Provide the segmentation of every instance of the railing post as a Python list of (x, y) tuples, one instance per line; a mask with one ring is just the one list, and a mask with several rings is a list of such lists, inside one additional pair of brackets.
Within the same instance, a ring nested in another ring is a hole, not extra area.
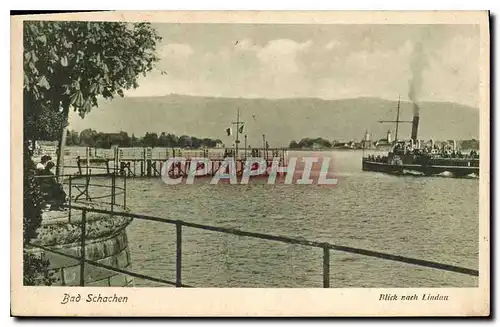
[(328, 244), (325, 243), (323, 246), (323, 288), (329, 288), (330, 286), (330, 253)]
[(76, 163), (77, 161), (77, 167), (80, 175), (82, 175), (82, 171), (80, 161), (80, 156), (77, 156)]
[(71, 224), (71, 211), (72, 193), (72, 176), (69, 176), (69, 182), (68, 199), (69, 205), (68, 220)]
[(81, 237), (80, 244), (81, 248), (80, 265), (80, 286), (84, 286), (85, 282), (85, 261), (86, 253), (85, 248), (86, 226), (86, 215), (87, 213), (85, 209), (82, 210), (81, 229)]
[(88, 146), (86, 149), (86, 173), (87, 177), (89, 173), (90, 159), (90, 149)]
[(182, 269), (182, 225), (180, 221), (176, 223), (176, 287), (181, 287), (182, 283), (181, 281)]
[(127, 183), (127, 171), (124, 176), (123, 191), (123, 206), (125, 210), (126, 207), (126, 195), (127, 187), (126, 189)]
[(115, 200), (115, 190), (116, 174), (116, 170), (115, 168), (112, 174), (111, 187), (111, 212), (113, 212)]
[(90, 181), (90, 175), (88, 170), (87, 169), (86, 183), (85, 187), (85, 191), (86, 201), (90, 200), (89, 199), (89, 194), (88, 190)]

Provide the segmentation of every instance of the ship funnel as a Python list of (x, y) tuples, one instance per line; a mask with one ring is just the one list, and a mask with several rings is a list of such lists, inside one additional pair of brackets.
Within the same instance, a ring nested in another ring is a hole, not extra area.
[(412, 126), (411, 139), (415, 141), (417, 140), (419, 123), (419, 113), (420, 109), (416, 103), (413, 104), (414, 108), (414, 111), (413, 109), (414, 114), (412, 122)]
[(452, 141), (453, 147), (453, 151), (456, 151), (457, 145), (456, 146), (456, 141), (454, 140)]
[(434, 149), (434, 140), (432, 139), (430, 139), (431, 146), (431, 150)]

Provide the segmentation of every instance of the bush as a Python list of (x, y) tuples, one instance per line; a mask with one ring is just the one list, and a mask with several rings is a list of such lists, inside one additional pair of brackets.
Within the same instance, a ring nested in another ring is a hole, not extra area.
[(29, 252), (27, 248), (31, 240), (37, 237), (37, 230), (41, 223), (42, 217), (41, 213), (42, 205), (42, 200), (38, 183), (35, 177), (35, 165), (31, 159), (32, 153), (30, 146), (29, 141), (25, 141), (24, 145), (23, 162), (23, 275), (24, 285), (35, 285), (41, 283), (48, 285), (52, 283), (47, 271), (48, 261)]

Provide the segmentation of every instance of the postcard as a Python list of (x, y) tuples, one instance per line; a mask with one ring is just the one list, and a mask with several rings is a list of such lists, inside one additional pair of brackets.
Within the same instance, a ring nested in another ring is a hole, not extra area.
[(379, 316), (488, 316), (490, 312), (490, 53), (489, 13), (485, 11), (313, 11), (309, 12), (201, 11), (116, 12), (105, 12), (12, 16), (11, 21), (12, 166), (11, 233), (11, 311), (13, 316), (227, 316), (338, 317)]

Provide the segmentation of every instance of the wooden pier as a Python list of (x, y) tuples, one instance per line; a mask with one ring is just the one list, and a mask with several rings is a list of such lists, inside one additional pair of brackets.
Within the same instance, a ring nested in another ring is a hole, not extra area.
[[(213, 149), (191, 150), (160, 148), (155, 148), (156, 155), (154, 158), (152, 148), (114, 148), (111, 156), (108, 153), (99, 157), (96, 150), (91, 148), (86, 148), (85, 157), (77, 156), (76, 160), (77, 168), (77, 175), (82, 175), (89, 174), (89, 171), (98, 169), (104, 170), (106, 175), (118, 175), (130, 177), (161, 177), (163, 166), (169, 160), (176, 158), (182, 158), (183, 159), (173, 163), (169, 169), (168, 174), (172, 178), (181, 177), (186, 177), (190, 171), (192, 163), (197, 163), (197, 171), (204, 171), (204, 173), (198, 173), (197, 176), (213, 176), (218, 173), (221, 168), (226, 167), (226, 173), (230, 168), (223, 164), (227, 158), (231, 158), (235, 161), (236, 171), (236, 175), (242, 176), (247, 160), (251, 158), (258, 158), (262, 159), (267, 163), (267, 167), (271, 167), (274, 160), (279, 159), (279, 167), (286, 167), (287, 161), (287, 149), (283, 148), (267, 149), (259, 148), (246, 150), (242, 150), (236, 155), (235, 149)], [(208, 168), (200, 159), (207, 159)], [(258, 167), (252, 167), (253, 170)]]

